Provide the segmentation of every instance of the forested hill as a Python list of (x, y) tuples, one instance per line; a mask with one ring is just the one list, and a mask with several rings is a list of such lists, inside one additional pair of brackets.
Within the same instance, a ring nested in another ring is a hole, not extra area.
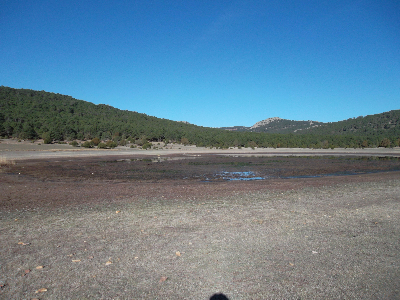
[(308, 132), (310, 128), (324, 124), (325, 123), (313, 121), (299, 121), (283, 119), (276, 117), (271, 118), (258, 122), (250, 127), (239, 126), (231, 127), (223, 127), (222, 129), (233, 131), (250, 132), (278, 133), (286, 134), (289, 133), (295, 133), (300, 130), (304, 130), (304, 132)]
[(358, 117), (336, 122), (325, 123), (316, 121), (299, 121), (276, 118), (271, 118), (258, 122), (250, 127), (239, 126), (231, 127), (223, 127), (222, 129), (234, 131), (251, 132), (282, 133), (310, 134), (327, 135), (344, 135), (348, 134), (353, 135), (368, 135), (366, 136), (381, 135), (396, 136), (400, 137), (400, 110), (393, 110), (391, 111), (378, 114)]
[(90, 139), (97, 137), (102, 140), (106, 140), (120, 137), (145, 138), (151, 141), (168, 139), (174, 141), (180, 141), (184, 136), (208, 132), (215, 135), (222, 130), (201, 127), (189, 124), (162, 119), (135, 112), (120, 110), (110, 106), (102, 104), (96, 105), (92, 103), (75, 99), (70, 96), (47, 92), (24, 89), (16, 89), (0, 86), (0, 123), (3, 118), (3, 135), (29, 139), (42, 137), (46, 133), (51, 133), (52, 138), (57, 141), (79, 139)]
[[(399, 110), (383, 114), (382, 118), (360, 118), (334, 123), (324, 123), (314, 129), (320, 131), (299, 130), (295, 133), (285, 134), (258, 132), (244, 132), (202, 127), (186, 123), (157, 118), (140, 113), (120, 110), (104, 104), (96, 105), (92, 103), (75, 99), (69, 96), (42, 91), (37, 91), (25, 89), (17, 89), (0, 86), (0, 137), (11, 137), (23, 139), (35, 139), (42, 138), (48, 141), (54, 141), (91, 140), (95, 138), (105, 141), (111, 140), (122, 145), (122, 141), (138, 142), (155, 141), (163, 141), (224, 148), (236, 146), (241, 147), (310, 147), (316, 148), (397, 146), (399, 142)], [(342, 130), (332, 129), (332, 125), (341, 126)], [(366, 124), (376, 130), (364, 130)], [(301, 124), (306, 129), (307, 124)]]
[(383, 135), (400, 137), (400, 110), (393, 110), (391, 111), (373, 115), (364, 116), (359, 116), (359, 117), (332, 123), (323, 123), (319, 126), (312, 127), (306, 132), (299, 131), (299, 133), (328, 134), (337, 134), (341, 135), (344, 134), (367, 135)]

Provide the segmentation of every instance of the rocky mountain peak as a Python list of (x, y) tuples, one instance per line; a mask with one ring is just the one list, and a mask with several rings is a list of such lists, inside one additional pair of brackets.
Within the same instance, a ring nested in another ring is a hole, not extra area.
[(273, 118), (269, 118), (258, 122), (254, 124), (251, 128), (252, 129), (266, 125), (272, 122), (279, 121), (277, 120), (282, 120), (281, 118), (277, 117), (271, 117)]

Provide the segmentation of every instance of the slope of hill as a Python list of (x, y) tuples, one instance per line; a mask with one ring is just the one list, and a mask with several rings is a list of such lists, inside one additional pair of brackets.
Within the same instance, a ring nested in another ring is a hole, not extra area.
[(179, 122), (158, 118), (135, 112), (120, 110), (104, 104), (95, 104), (63, 95), (42, 91), (37, 91), (25, 89), (16, 89), (0, 86), (0, 137), (12, 137), (22, 139), (33, 139), (42, 138), (48, 141), (78, 140), (89, 140), (96, 138), (104, 141), (111, 140), (122, 145), (125, 140), (142, 144), (148, 141), (156, 141), (177, 142), (194, 145), (224, 148), (233, 147), (309, 147), (317, 148), (397, 146), (400, 141), (399, 114), (398, 110), (372, 116), (362, 117), (334, 123), (323, 123), (311, 121), (294, 121), (277, 118), (272, 118), (261, 121), (250, 127), (239, 126), (221, 129), (201, 127), (183, 122)]
[(300, 121), (288, 120), (275, 117), (276, 118), (271, 118), (258, 122), (251, 127), (250, 126), (250, 131), (258, 132), (279, 133), (293, 133), (299, 130), (305, 130), (309, 129), (313, 127), (319, 126), (324, 123), (313, 121)]
[(320, 126), (311, 128), (306, 132), (298, 132), (301, 133), (326, 134), (332, 134), (341, 135), (345, 134), (368, 135), (379, 135), (396, 136), (400, 137), (400, 110), (393, 110), (388, 112), (384, 112), (379, 114), (369, 115), (364, 117), (362, 116), (332, 123), (324, 123)]
[(344, 135), (348, 134), (355, 135), (375, 135), (400, 136), (400, 110), (393, 110), (391, 111), (363, 117), (353, 118), (346, 120), (335, 122), (326, 123), (315, 121), (298, 121), (283, 119), (278, 117), (270, 118), (264, 120), (256, 123), (250, 127), (239, 126), (231, 127), (224, 127), (221, 129), (246, 132), (284, 133), (310, 134), (327, 135)]
[(165, 140), (179, 141), (187, 135), (208, 132), (215, 134), (221, 130), (201, 127), (181, 122), (176, 122), (158, 118), (135, 112), (120, 110), (104, 104), (96, 105), (92, 103), (75, 99), (69, 96), (41, 91), (36, 91), (25, 89), (15, 89), (2, 86), (0, 90), (0, 135), (18, 137), (24, 139), (35, 139), (49, 133), (53, 140), (91, 139), (97, 137), (102, 140), (131, 138), (136, 139), (143, 138), (154, 141)]
[(225, 127), (220, 128), (231, 131), (252, 132), (277, 133), (294, 133), (299, 130), (308, 129), (312, 127), (319, 126), (324, 123), (313, 121), (297, 121), (284, 119), (277, 117), (273, 117), (258, 122), (253, 125), (254, 126), (248, 127), (243, 126)]

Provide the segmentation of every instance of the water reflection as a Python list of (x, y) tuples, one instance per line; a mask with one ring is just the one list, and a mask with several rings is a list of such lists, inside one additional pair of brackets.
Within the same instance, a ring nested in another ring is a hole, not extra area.
[(266, 178), (264, 177), (255, 176), (257, 175), (255, 173), (250, 171), (238, 172), (239, 171), (233, 172), (228, 172), (226, 171), (221, 173), (215, 174), (215, 178), (232, 181), (235, 180), (242, 180), (246, 181), (253, 180), (263, 180)]

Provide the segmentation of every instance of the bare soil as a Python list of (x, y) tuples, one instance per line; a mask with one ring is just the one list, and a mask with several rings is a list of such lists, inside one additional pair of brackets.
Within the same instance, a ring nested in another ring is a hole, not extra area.
[(397, 157), (317, 156), (311, 157), (218, 155), (209, 153), (194, 156), (180, 153), (163, 155), (74, 156), (70, 155), (44, 159), (17, 160), (0, 166), (0, 299), (209, 299), (214, 293), (223, 293), (231, 299), (400, 299), (400, 163)]

